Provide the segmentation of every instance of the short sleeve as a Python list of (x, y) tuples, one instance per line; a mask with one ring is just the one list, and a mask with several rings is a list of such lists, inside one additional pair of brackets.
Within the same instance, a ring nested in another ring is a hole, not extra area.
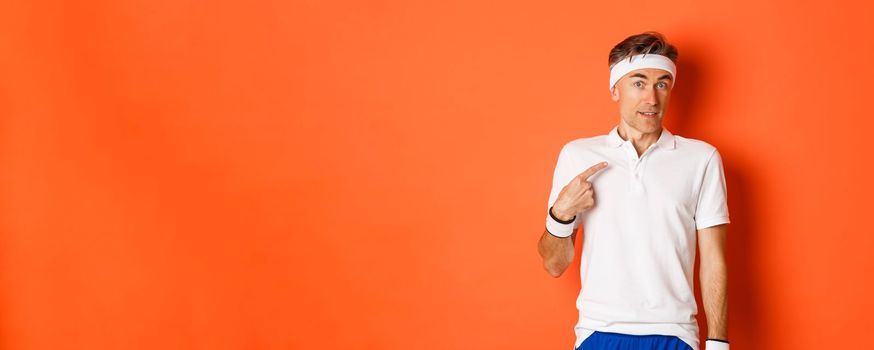
[[(573, 160), (569, 153), (567, 145), (565, 145), (560, 152), (554, 171), (551, 189), (545, 214), (549, 216), (548, 210), (555, 202), (562, 189), (576, 176), (574, 164)], [(576, 230), (579, 226), (580, 220), (574, 220), (573, 229)]]
[(727, 196), (726, 185), (722, 161), (721, 157), (718, 151), (714, 149), (706, 166), (703, 176), (702, 183), (699, 194), (697, 208), (695, 214), (696, 229), (701, 229), (730, 222), (727, 201)]

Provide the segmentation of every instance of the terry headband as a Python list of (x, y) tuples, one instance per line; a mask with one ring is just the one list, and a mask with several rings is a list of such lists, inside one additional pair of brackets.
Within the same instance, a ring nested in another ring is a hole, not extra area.
[(668, 57), (655, 54), (641, 54), (630, 57), (630, 59), (622, 59), (611, 67), (610, 76), (610, 89), (612, 90), (618, 80), (633, 70), (648, 68), (661, 69), (667, 71), (671, 74), (673, 80), (676, 81), (676, 66)]

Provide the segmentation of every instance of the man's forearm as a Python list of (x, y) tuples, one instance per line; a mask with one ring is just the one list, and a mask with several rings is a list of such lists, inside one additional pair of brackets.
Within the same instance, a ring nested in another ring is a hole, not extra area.
[(538, 244), (538, 251), (543, 260), (544, 268), (554, 277), (559, 277), (567, 268), (571, 263), (574, 257), (574, 243), (576, 232), (569, 237), (562, 238), (551, 235), (548, 231), (544, 231)]
[(700, 275), (703, 301), (708, 329), (708, 334), (707, 338), (716, 339), (727, 340), (727, 319), (728, 315), (727, 300), (727, 267), (724, 261), (702, 261)]

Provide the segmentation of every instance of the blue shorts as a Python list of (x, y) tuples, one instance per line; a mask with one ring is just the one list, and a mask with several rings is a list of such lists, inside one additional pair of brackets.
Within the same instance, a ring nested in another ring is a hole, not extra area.
[(616, 333), (595, 331), (582, 342), (575, 350), (692, 350), (691, 347), (676, 336), (658, 335), (632, 335)]

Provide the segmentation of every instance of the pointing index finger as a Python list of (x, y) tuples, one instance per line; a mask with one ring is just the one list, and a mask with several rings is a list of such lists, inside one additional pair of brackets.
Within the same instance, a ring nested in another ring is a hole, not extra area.
[(607, 167), (608, 163), (606, 162), (601, 162), (592, 166), (583, 172), (578, 175), (579, 176), (586, 180), (593, 175), (599, 171)]

